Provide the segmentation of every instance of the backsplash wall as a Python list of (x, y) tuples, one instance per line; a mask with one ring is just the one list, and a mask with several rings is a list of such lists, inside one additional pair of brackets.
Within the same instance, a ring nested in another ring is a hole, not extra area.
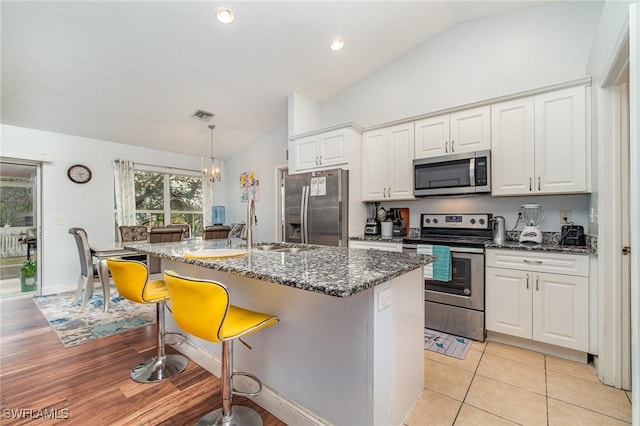
[[(416, 228), (420, 226), (420, 213), (490, 213), (504, 217), (506, 222), (506, 229), (510, 231), (514, 227), (521, 205), (529, 203), (541, 205), (541, 209), (545, 212), (546, 216), (539, 228), (544, 232), (559, 232), (561, 228), (559, 210), (571, 210), (571, 219), (575, 225), (583, 225), (587, 230), (589, 219), (589, 207), (590, 195), (586, 194), (576, 195), (540, 196), (522, 197), (492, 197), (488, 195), (460, 196), (436, 197), (419, 199), (415, 201), (387, 202), (380, 203), (386, 210), (390, 207), (410, 207), (410, 227)], [(517, 230), (522, 230), (522, 222), (519, 223)]]

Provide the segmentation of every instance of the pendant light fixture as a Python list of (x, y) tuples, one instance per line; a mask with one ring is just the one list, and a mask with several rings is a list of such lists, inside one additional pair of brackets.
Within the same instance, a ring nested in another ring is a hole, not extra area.
[(216, 164), (215, 158), (213, 154), (213, 133), (216, 126), (212, 124), (207, 127), (210, 129), (211, 137), (211, 145), (210, 156), (208, 160), (205, 157), (201, 158), (201, 172), (203, 177), (213, 182), (217, 182), (221, 180), (221, 175), (219, 165)]

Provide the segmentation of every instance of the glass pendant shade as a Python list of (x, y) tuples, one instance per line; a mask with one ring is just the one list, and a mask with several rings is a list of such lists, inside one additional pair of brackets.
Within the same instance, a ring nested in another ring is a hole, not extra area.
[(203, 177), (213, 182), (220, 181), (221, 179), (221, 174), (219, 165), (217, 164), (214, 156), (213, 155), (213, 130), (215, 129), (215, 125), (209, 125), (211, 132), (211, 149), (209, 158), (201, 157), (201, 172)]

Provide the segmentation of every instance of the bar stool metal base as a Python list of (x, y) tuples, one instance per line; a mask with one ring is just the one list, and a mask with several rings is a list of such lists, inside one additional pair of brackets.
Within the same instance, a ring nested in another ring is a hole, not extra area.
[(161, 381), (174, 376), (185, 370), (188, 364), (188, 360), (185, 356), (177, 354), (171, 354), (158, 358), (159, 357), (154, 357), (137, 366), (131, 371), (130, 376), (134, 381), (142, 383), (153, 383)]
[(224, 419), (222, 415), (222, 409), (215, 410), (202, 417), (196, 424), (196, 426), (262, 426), (263, 422), (261, 417), (254, 409), (244, 406), (234, 406), (231, 408), (232, 414), (229, 418)]

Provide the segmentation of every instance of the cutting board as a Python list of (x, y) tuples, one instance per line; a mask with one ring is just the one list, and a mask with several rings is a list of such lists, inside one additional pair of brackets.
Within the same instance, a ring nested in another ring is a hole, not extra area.
[(186, 252), (184, 255), (185, 258), (206, 260), (207, 259), (211, 259), (209, 260), (228, 258), (242, 256), (248, 254), (248, 251), (243, 249), (206, 249), (192, 252)]

